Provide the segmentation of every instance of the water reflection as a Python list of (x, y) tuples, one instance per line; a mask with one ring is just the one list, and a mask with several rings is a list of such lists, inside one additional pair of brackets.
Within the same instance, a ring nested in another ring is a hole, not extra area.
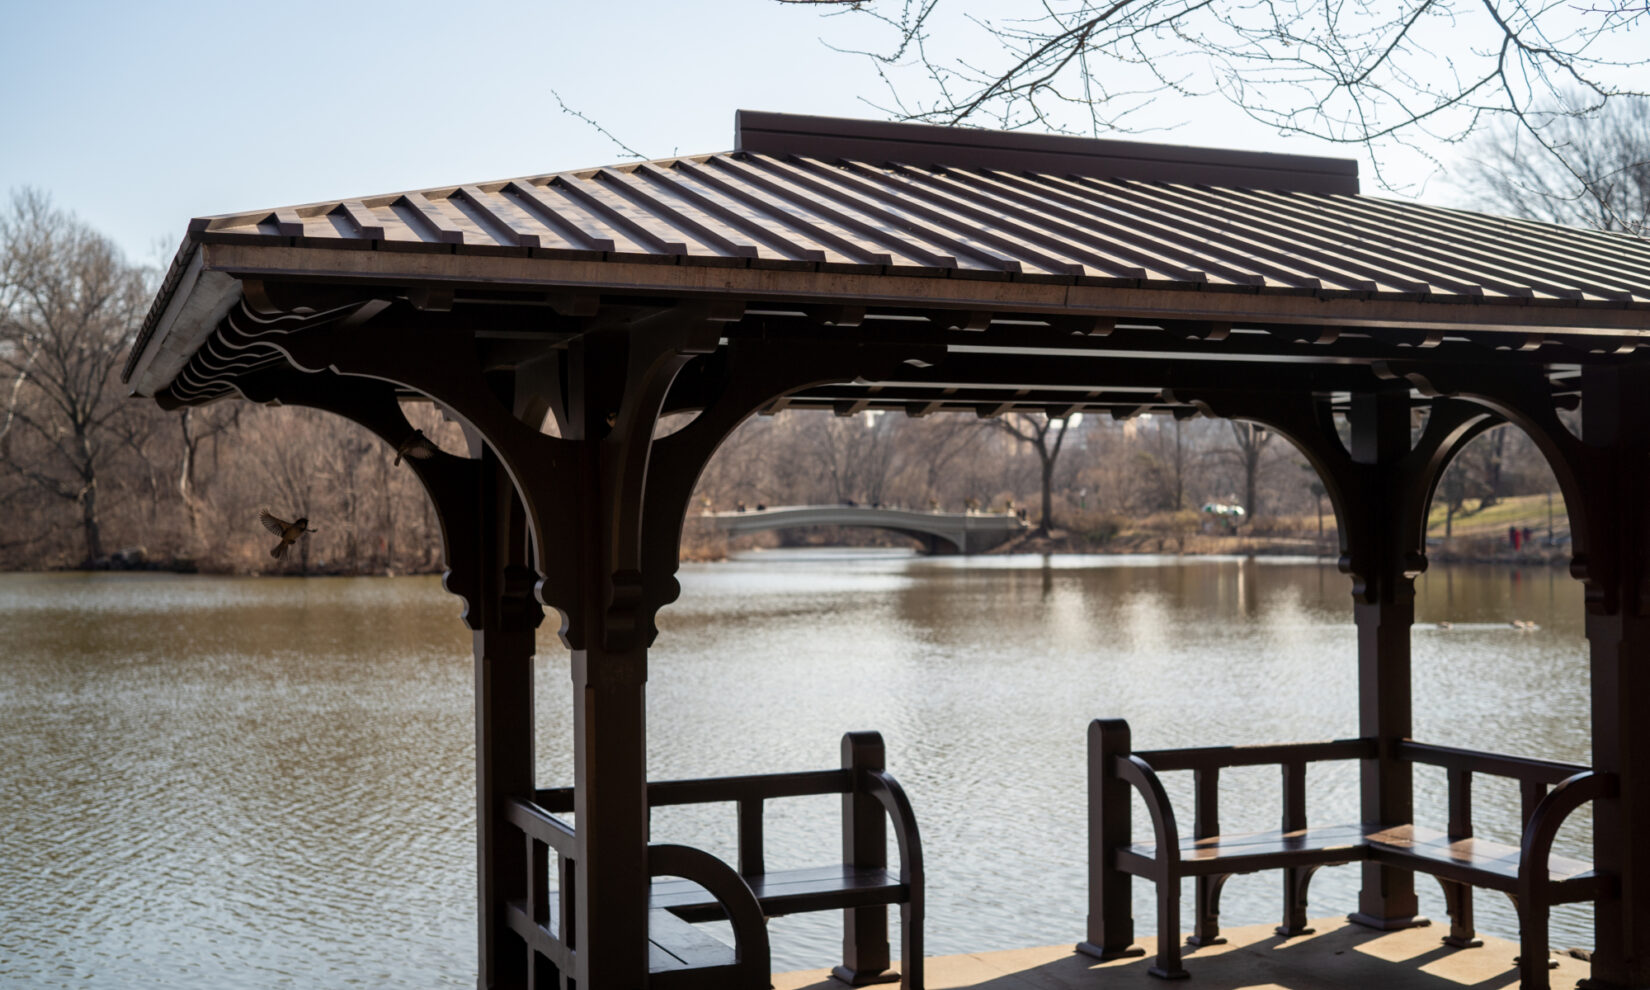
[[(0, 847), (0, 983), (75, 987), (473, 985), (472, 729), (468, 637), (435, 580), (284, 580), (0, 575), (0, 787), (11, 799)], [(650, 773), (657, 778), (832, 767), (843, 730), (877, 728), (919, 813), (930, 872), (929, 951), (947, 953), (1076, 941), (1084, 919), (1084, 726), (1099, 714), (1129, 717), (1141, 747), (1323, 739), (1356, 733), (1354, 645), (1346, 578), (1315, 562), (1134, 558), (920, 558), (881, 554), (774, 554), (683, 569), (683, 601), (666, 611), (650, 674)], [(1428, 741), (1587, 761), (1587, 687), (1579, 588), (1558, 572), (1438, 566), (1421, 579), (1415, 646), (1416, 736)], [(808, 798), (769, 806), (769, 861), (777, 867), (811, 865), (836, 855), (836, 801)], [(547, 649), (538, 712), (541, 781), (566, 782), (571, 750), (566, 657)], [(776, 967), (827, 965), (841, 938), (834, 918), (804, 915), (773, 922)], [(735, 857), (732, 808), (661, 809), (653, 834)], [(1279, 812), (1276, 773), (1258, 769), (1224, 779), (1227, 828), (1273, 827)], [(1228, 886), (1225, 923), (1276, 922), (1278, 879), (1269, 873)], [(1356, 815), (1355, 771), (1326, 766), (1309, 776), (1310, 811), (1324, 819)], [(1517, 792), (1482, 782), (1475, 804), (1485, 833), (1512, 836)], [(1313, 911), (1331, 915), (1352, 909), (1357, 871), (1323, 871), (1313, 886)], [(1589, 943), (1586, 909), (1570, 906), (1555, 919), (1558, 945)], [(1502, 899), (1480, 893), (1481, 927), (1510, 937), (1517, 927)], [(1418, 776), (1421, 813), (1443, 821), (1443, 776)], [(1587, 821), (1570, 827), (1560, 844), (1584, 853)], [(1440, 917), (1441, 897), (1422, 879), (1423, 909)], [(1135, 913), (1144, 925), (1153, 913), (1142, 884)], [(1188, 809), (1189, 781), (1169, 781)]]

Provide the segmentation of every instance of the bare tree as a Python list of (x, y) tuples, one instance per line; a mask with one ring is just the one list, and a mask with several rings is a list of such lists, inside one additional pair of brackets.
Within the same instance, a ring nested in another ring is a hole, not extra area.
[(1242, 475), (1244, 488), (1243, 504), (1247, 519), (1252, 523), (1259, 512), (1259, 492), (1257, 481), (1260, 473), (1261, 459), (1274, 434), (1262, 427), (1249, 422), (1233, 420), (1228, 422), (1232, 436), (1232, 446), (1212, 452), (1235, 463)]
[(1393, 0), (1353, 5), (1292, 0), (1254, 4), (1216, 3), (1210, 0), (1033, 0), (979, 7), (960, 0), (865, 0), (828, 11), (862, 27), (855, 42), (837, 48), (871, 58), (889, 89), (884, 111), (899, 118), (949, 125), (979, 122), (1012, 129), (1029, 126), (1097, 134), (1136, 129), (1164, 95), (1215, 97), (1280, 132), (1342, 143), (1407, 145), (1431, 157), (1440, 143), (1460, 140), (1496, 118), (1512, 120), (1529, 138), (1568, 161), (1561, 136), (1548, 136), (1552, 120), (1539, 111), (1569, 92), (1585, 95), (1566, 104), (1574, 113), (1589, 113), (1620, 97), (1643, 95), (1635, 78), (1650, 61), (1650, 51), (1625, 39), (1650, 18), (1641, 2), (1596, 5), (1583, 11), (1570, 4), (1526, 4), (1510, 0)]
[(1615, 101), (1595, 114), (1575, 115), (1561, 108), (1547, 113), (1546, 140), (1563, 151), (1561, 159), (1540, 142), (1532, 142), (1522, 130), (1502, 123), (1479, 137), (1473, 144), (1474, 158), (1467, 171), (1464, 186), (1475, 205), (1490, 211), (1580, 226), (1650, 235), (1650, 98)]
[[(269, 493), (274, 515), (287, 520), (306, 518), (313, 529), (335, 529), (336, 517), (327, 516), (323, 522), (319, 498), (325, 459), (332, 452), (321, 447), (330, 424), (323, 420), (326, 414), (303, 408), (274, 409), (253, 444), (256, 448), (265, 492)], [(298, 539), (296, 553), (286, 555), (289, 561), (296, 557), (298, 573), (310, 573), (314, 539)]]
[(39, 490), (78, 507), (85, 561), (103, 557), (99, 496), (104, 471), (123, 446), (140, 449), (144, 430), (138, 421), (145, 411), (126, 401), (113, 376), (147, 307), (149, 290), (143, 270), (126, 263), (113, 243), (67, 213), (54, 209), (45, 194), (26, 190), (13, 196), (9, 211), (0, 220), (0, 373), (5, 379), (4, 410), (0, 415), (0, 460)]
[(952, 414), (944, 416), (914, 421), (910, 424), (921, 428), (911, 431), (918, 434), (912, 459), (922, 466), (922, 490), (919, 497), (941, 502), (944, 480), (959, 460), (967, 460), (982, 432), (982, 424), (962, 415)]
[(226, 434), (235, 432), (240, 422), (241, 405), (231, 402), (203, 408), (184, 407), (177, 417), (181, 434), (180, 462), (177, 477), (177, 490), (187, 515), (190, 541), (197, 553), (203, 548), (204, 538), (201, 519), (203, 508), (202, 485), (199, 475), (199, 467), (203, 445), (210, 443), (215, 454), (217, 441)]
[(1152, 508), (1178, 511), (1185, 508), (1185, 470), (1190, 454), (1182, 418), (1174, 416), (1153, 416), (1134, 420), (1135, 427), (1128, 434), (1134, 440), (1131, 466), (1148, 490), (1143, 493)]
[(1044, 414), (1009, 413), (989, 420), (994, 427), (1008, 434), (1037, 453), (1041, 470), (1041, 511), (1037, 533), (1046, 536), (1055, 526), (1052, 501), (1053, 474), (1070, 422), (1070, 418), (1052, 419)]
[(884, 413), (849, 416), (827, 416), (823, 414), (799, 413), (796, 422), (801, 431), (801, 440), (833, 502), (861, 501), (870, 504), (880, 504), (888, 499), (891, 483), (905, 468), (910, 450), (897, 441), (904, 418)]

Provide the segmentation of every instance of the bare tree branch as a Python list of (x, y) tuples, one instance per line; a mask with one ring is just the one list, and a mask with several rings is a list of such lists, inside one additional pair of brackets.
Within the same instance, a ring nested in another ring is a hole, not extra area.
[(650, 157), (639, 152), (623, 142), (595, 120), (583, 113), (568, 106), (555, 90), (550, 90), (551, 94), (564, 113), (573, 116), (582, 121), (610, 140), (627, 156), (642, 160), (646, 160)]
[(1521, 129), (1504, 125), (1487, 130), (1472, 146), (1474, 157), (1462, 185), (1475, 204), (1486, 210), (1650, 237), (1650, 99), (1638, 99), (1614, 102), (1595, 112), (1579, 116), (1561, 108), (1546, 112), (1552, 119), (1541, 129), (1546, 141), (1535, 142)]
[(897, 118), (949, 125), (988, 123), (1011, 130), (1032, 125), (1071, 132), (1075, 112), (1091, 134), (1135, 130), (1134, 122), (1161, 94), (1218, 98), (1283, 134), (1298, 134), (1338, 143), (1403, 146), (1433, 159), (1440, 146), (1460, 141), (1494, 121), (1505, 121), (1567, 163), (1568, 149), (1546, 108), (1561, 105), (1582, 116), (1615, 101), (1646, 95), (1650, 50), (1632, 44), (1628, 34), (1650, 22), (1650, 7), (1632, 0), (1583, 9), (1553, 0), (1381, 0), (1353, 5), (1309, 0), (1265, 0), (1247, 5), (1200, 0), (1019, 0), (994, 6), (991, 19), (963, 8), (963, 0), (868, 0), (834, 7), (830, 16), (858, 21), (866, 44), (832, 47), (869, 58), (887, 87), (887, 102), (877, 108)]

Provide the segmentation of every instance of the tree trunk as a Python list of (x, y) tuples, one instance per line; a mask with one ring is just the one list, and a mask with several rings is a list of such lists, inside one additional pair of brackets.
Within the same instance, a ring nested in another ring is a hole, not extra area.
[(186, 406), (182, 409), (179, 421), (183, 439), (180, 468), (177, 485), (178, 491), (188, 517), (191, 548), (198, 553), (202, 548), (202, 537), (200, 519), (200, 508), (195, 495), (194, 475), (200, 438), (191, 432), (192, 407)]
[(1178, 512), (1185, 508), (1184, 487), (1184, 452), (1183, 427), (1182, 422), (1179, 418), (1175, 418), (1174, 493), (1174, 504), (1171, 510)]
[(93, 563), (104, 557), (96, 508), (96, 484), (95, 477), (87, 482), (81, 496), (82, 514), (82, 523), (86, 548), (86, 563)]
[[(1053, 458), (1045, 455), (1042, 461), (1041, 481), (1042, 481), (1040, 529), (1045, 536), (1053, 529), (1052, 502), (1052, 480), (1055, 463)], [(1043, 455), (1044, 451), (1040, 445), (1039, 453)]]
[(1245, 508), (1247, 515), (1247, 521), (1252, 524), (1258, 513), (1257, 479), (1260, 455), (1260, 447), (1253, 447), (1247, 454), (1245, 460)]
[(1494, 430), (1488, 454), (1485, 472), (1485, 486), (1488, 494), (1480, 500), (1480, 509), (1487, 508), (1498, 503), (1502, 495), (1502, 482), (1506, 440), (1508, 432), (1503, 426)]

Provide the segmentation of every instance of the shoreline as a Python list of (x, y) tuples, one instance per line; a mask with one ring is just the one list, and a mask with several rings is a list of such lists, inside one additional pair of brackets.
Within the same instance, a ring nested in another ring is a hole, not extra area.
[[(1332, 544), (1299, 538), (1243, 537), (1147, 537), (1122, 541), (1090, 542), (1056, 531), (1052, 537), (1024, 536), (972, 557), (999, 557), (1021, 555), (1050, 556), (1114, 556), (1310, 558), (1329, 565), (1338, 562), (1339, 550)], [(98, 567), (70, 566), (10, 570), (5, 573), (28, 574), (166, 574), (216, 577), (313, 578), (411, 577), (443, 575), (444, 569), (396, 571), (323, 568), (303, 572), (199, 568), (194, 561), (160, 561), (133, 566)], [(1439, 548), (1428, 554), (1428, 563), (1519, 567), (1568, 568), (1571, 556), (1564, 548), (1541, 548), (1533, 553), (1465, 553), (1453, 548)], [(694, 553), (684, 546), (680, 564), (720, 563), (733, 559), (733, 554), (761, 550), (862, 549), (904, 549), (884, 543), (810, 544), (700, 548)]]

